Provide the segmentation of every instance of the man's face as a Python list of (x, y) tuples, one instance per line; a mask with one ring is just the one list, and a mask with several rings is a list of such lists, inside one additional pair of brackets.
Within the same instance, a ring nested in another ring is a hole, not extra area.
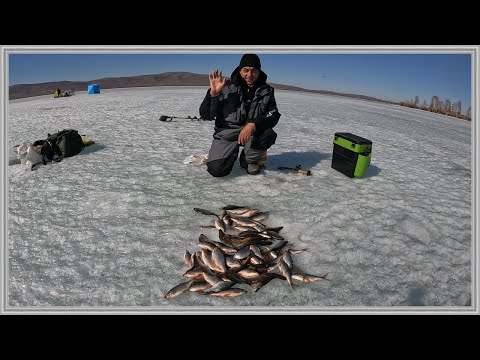
[(260, 73), (260, 71), (259, 70), (254, 68), (255, 67), (244, 67), (240, 70), (240, 74), (247, 84), (249, 86), (253, 85), (257, 79)]

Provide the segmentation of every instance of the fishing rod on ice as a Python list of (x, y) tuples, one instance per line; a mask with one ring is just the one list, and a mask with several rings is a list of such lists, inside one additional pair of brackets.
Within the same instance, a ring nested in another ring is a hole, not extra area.
[(307, 170), (301, 169), (301, 165), (297, 165), (295, 168), (285, 167), (278, 167), (278, 170), (291, 170), (296, 173), (308, 176), (312, 175), (311, 171), (309, 170)]
[(194, 121), (209, 121), (209, 120), (194, 116), (193, 117), (189, 116), (187, 117), (169, 116), (165, 115), (161, 115), (159, 119), (161, 121), (166, 122), (170, 122), (174, 120), (172, 119), (182, 119)]

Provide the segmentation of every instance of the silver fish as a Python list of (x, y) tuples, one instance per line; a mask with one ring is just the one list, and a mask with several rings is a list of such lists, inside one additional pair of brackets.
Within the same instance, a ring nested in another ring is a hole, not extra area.
[(279, 240), (284, 240), (284, 238), (277, 232), (270, 230), (266, 229), (261, 233), (264, 233), (272, 238)]
[(231, 220), (230, 216), (226, 215), (227, 216), (223, 217), (222, 221), (224, 222), (226, 228), (231, 228), (232, 224), (232, 220)]
[(222, 210), (230, 210), (241, 209), (245, 208), (244, 206), (232, 205), (227, 205), (223, 207), (222, 206)]
[(183, 258), (184, 262), (186, 265), (188, 270), (192, 269), (194, 265), (193, 262), (192, 254), (187, 250), (186, 249)]
[(238, 237), (243, 238), (251, 236), (264, 237), (270, 238), (271, 237), (267, 235), (262, 233), (263, 232), (259, 232), (252, 228), (250, 228), (246, 230), (243, 230), (237, 234)]
[(167, 292), (164, 296), (165, 299), (170, 299), (180, 295), (188, 291), (191, 286), (194, 282), (194, 278), (185, 282), (179, 284)]
[(281, 259), (278, 263), (278, 267), (280, 271), (281, 274), (286, 277), (287, 281), (290, 285), (293, 289), (294, 287), (294, 286), (292, 282), (292, 276), (291, 271), (287, 264), (282, 260)]
[(273, 231), (277, 233), (279, 233), (283, 228), (283, 226), (279, 226), (281, 227), (276, 227), (270, 228), (270, 227), (265, 230), (268, 230)]
[(227, 281), (231, 281), (237, 283), (245, 283), (246, 281), (235, 273), (228, 272), (224, 274), (223, 273), (222, 280)]
[(246, 239), (242, 239), (238, 244), (249, 245), (257, 245), (259, 246), (264, 245), (268, 245), (272, 244), (272, 241), (270, 240), (258, 238), (244, 238)]
[(268, 245), (272, 244), (272, 241), (264, 238), (262, 237), (255, 236), (240, 238), (238, 236), (228, 235), (227, 236), (232, 244), (237, 247), (239, 246), (252, 245)]
[(200, 270), (205, 273), (207, 273), (213, 276), (216, 276), (214, 272), (202, 261), (202, 252), (197, 252), (199, 253), (195, 258), (195, 268)]
[(257, 265), (264, 264), (264, 261), (260, 258), (257, 256), (252, 256), (250, 259), (250, 263), (253, 265)]
[(287, 251), (283, 254), (282, 259), (287, 265), (291, 270), (293, 266), (293, 260), (291, 256), (289, 251)]
[(227, 213), (230, 214), (235, 215), (239, 215), (244, 213), (252, 209), (248, 208), (249, 207), (237, 207), (239, 208), (230, 209), (226, 209)]
[(286, 278), (282, 275), (275, 273), (268, 273), (266, 274), (262, 274), (257, 278), (254, 280), (249, 282), (248, 284), (253, 288), (254, 292), (256, 292), (262, 287), (268, 283), (272, 280), (276, 278), (283, 279), (281, 280), (286, 280)]
[(237, 260), (241, 260), (247, 258), (251, 251), (249, 246), (244, 246), (244, 247), (237, 251), (237, 253), (232, 257)]
[(219, 215), (219, 218), (223, 220), (227, 215), (227, 213), (225, 209), (222, 209)]
[(202, 292), (211, 287), (211, 285), (204, 281), (200, 281), (202, 282), (195, 282), (189, 289), (189, 291), (194, 292)]
[(322, 276), (320, 276), (309, 274), (304, 273), (298, 266), (294, 265), (293, 264), (292, 271), (292, 278), (300, 281), (306, 283), (314, 282), (322, 280), (331, 281), (331, 280), (327, 278), (328, 273)]
[(274, 250), (270, 251), (263, 251), (262, 249), (262, 253), (264, 256), (265, 261), (268, 263), (278, 258), (278, 254), (277, 251)]
[(219, 229), (217, 230), (222, 230), (224, 233), (226, 230), (226, 226), (223, 220), (219, 219), (216, 219), (214, 223), (215, 228)]
[(212, 258), (213, 262), (222, 273), (224, 273), (228, 271), (228, 269), (225, 261), (225, 257), (222, 251), (219, 247), (215, 247), (212, 252)]
[(293, 279), (306, 283), (314, 282), (322, 280), (331, 281), (331, 280), (325, 277), (328, 273), (323, 276), (318, 276), (310, 274), (303, 274), (305, 275), (297, 274), (292, 274), (292, 279)]
[(269, 215), (269, 212), (258, 212), (252, 216), (252, 220), (258, 221), (262, 221), (266, 219)]
[(186, 271), (182, 276), (190, 278), (192, 278), (195, 280), (199, 280), (203, 279), (203, 270), (199, 268), (194, 268)]
[(216, 266), (211, 257), (211, 253), (209, 250), (203, 249), (202, 252), (202, 256), (201, 258), (203, 262), (208, 268), (210, 271), (215, 272), (216, 268)]
[(264, 260), (264, 256), (263, 256), (259, 247), (255, 245), (250, 245), (250, 249), (253, 253), (253, 254), (259, 258), (263, 261)]
[(266, 227), (265, 225), (257, 221), (251, 219), (245, 218), (241, 218), (231, 217), (232, 221), (237, 225), (249, 227), (253, 228), (258, 231), (263, 231)]
[(199, 239), (199, 241), (203, 241), (206, 242), (212, 241), (204, 234), (200, 234)]
[(280, 240), (280, 241), (275, 242), (271, 245), (266, 247), (266, 251), (270, 251), (277, 250), (283, 248), (286, 244), (287, 246), (288, 241), (284, 240)]
[(231, 236), (225, 233), (223, 230), (219, 229), (219, 239), (223, 242), (229, 246), (233, 247), (237, 247), (236, 246), (231, 240)]
[(248, 218), (252, 218), (252, 217), (260, 212), (258, 209), (250, 209), (246, 211), (239, 214), (234, 214), (235, 216)]
[(220, 242), (216, 241), (212, 241), (215, 245), (221, 249), (225, 254), (230, 255), (234, 255), (237, 251), (236, 249)]
[(233, 221), (232, 220), (232, 224), (229, 226), (235, 230), (242, 232), (253, 232), (258, 233), (256, 229), (252, 227), (247, 226), (243, 226), (238, 224), (233, 223)]
[(237, 272), (238, 275), (245, 279), (255, 279), (259, 277), (260, 275), (260, 273), (252, 269), (247, 269), (249, 268), (245, 269), (244, 269)]
[(281, 257), (278, 257), (274, 259), (267, 263), (266, 264), (266, 268), (267, 272), (272, 272), (277, 268), (279, 263), (281, 259)]
[(219, 292), (212, 293), (208, 294), (211, 296), (224, 297), (233, 297), (242, 295), (246, 293), (247, 291), (243, 289), (237, 288), (229, 288), (231, 289), (221, 291)]
[(239, 261), (229, 256), (225, 257), (227, 267), (228, 267), (233, 270), (234, 270), (240, 267), (241, 265)]
[(201, 247), (199, 248), (205, 249), (210, 251), (214, 251), (213, 250), (216, 246), (215, 244), (209, 241), (199, 241), (198, 244)]
[(217, 217), (218, 219), (219, 217), (220, 216), (216, 214), (211, 211), (205, 209), (197, 208), (193, 208), (195, 211), (204, 215), (212, 215)]
[(214, 275), (209, 274), (211, 273), (204, 272), (203, 276), (204, 276), (205, 281), (208, 283), (212, 286), (213, 286), (219, 282), (223, 281)]
[(226, 280), (228, 281), (221, 281), (217, 283), (211, 287), (205, 290), (203, 293), (208, 294), (210, 293), (223, 291), (228, 289), (232, 287), (232, 286), (236, 284), (234, 281)]

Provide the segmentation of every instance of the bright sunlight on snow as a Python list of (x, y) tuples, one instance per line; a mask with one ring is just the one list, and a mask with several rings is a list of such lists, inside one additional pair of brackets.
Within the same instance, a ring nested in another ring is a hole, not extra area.
[[(454, 118), (397, 106), (348, 98), (287, 91), (275, 91), (281, 117), (277, 127), (278, 141), (268, 150), (267, 169), (258, 176), (250, 176), (236, 163), (231, 174), (223, 178), (210, 177), (205, 167), (183, 164), (187, 156), (208, 154), (214, 122), (175, 119), (171, 122), (159, 122), (159, 116), (199, 116), (198, 109), (208, 87), (156, 87), (151, 88), (107, 89), (93, 96), (81, 91), (71, 97), (54, 99), (52, 95), (10, 101), (8, 111), (8, 224), (7, 305), (10, 310), (39, 310), (116, 308), (125, 310), (178, 311), (254, 310), (269, 311), (317, 310), (322, 311), (361, 307), (375, 311), (378, 307), (410, 308), (470, 307), (472, 294), (471, 123)], [(309, 249), (293, 256), (294, 263), (306, 272), (321, 276), (327, 273), (331, 281), (298, 284), (294, 289), (285, 281), (273, 280), (256, 292), (241, 284), (248, 293), (234, 298), (220, 298), (188, 292), (172, 299), (163, 298), (170, 289), (188, 279), (182, 276), (186, 269), (183, 259), (184, 251), (197, 251), (199, 235), (203, 233), (218, 242), (217, 229), (202, 229), (201, 225), (212, 225), (214, 218), (194, 212), (194, 207), (220, 213), (220, 208), (229, 204), (247, 206), (271, 213), (265, 223), (273, 227), (282, 226), (281, 235), (296, 247)], [(30, 170), (17, 160), (14, 146), (26, 141), (33, 141), (66, 128), (73, 128), (96, 142), (76, 156)], [(335, 132), (347, 132), (372, 140), (371, 164), (363, 178), (350, 178), (331, 168), (333, 140)], [(311, 177), (276, 168), (298, 166), (312, 171)]]

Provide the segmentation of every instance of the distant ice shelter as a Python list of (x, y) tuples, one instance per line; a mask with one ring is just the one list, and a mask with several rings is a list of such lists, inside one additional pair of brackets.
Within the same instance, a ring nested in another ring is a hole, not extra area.
[(88, 94), (95, 94), (100, 93), (100, 86), (97, 84), (91, 84), (89, 85), (88, 86)]

